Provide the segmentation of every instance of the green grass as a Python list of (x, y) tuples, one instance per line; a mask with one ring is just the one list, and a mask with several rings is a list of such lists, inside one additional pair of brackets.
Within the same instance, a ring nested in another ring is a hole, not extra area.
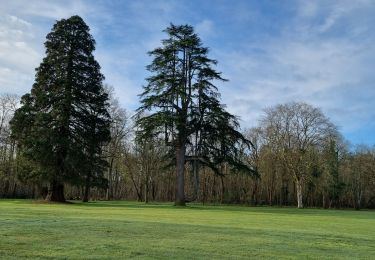
[(365, 211), (306, 209), (259, 207), (254, 208), (229, 206), (204, 206), (197, 204), (192, 204), (185, 208), (179, 208), (167, 203), (146, 205), (135, 202), (100, 202), (65, 204), (48, 204), (38, 203), (28, 200), (0, 200), (0, 258), (11, 259), (28, 258), (73, 259), (100, 259), (147, 258), (151, 259), (180, 258), (192, 259), (201, 258), (211, 259), (286, 258), (306, 258), (375, 259), (375, 211)]

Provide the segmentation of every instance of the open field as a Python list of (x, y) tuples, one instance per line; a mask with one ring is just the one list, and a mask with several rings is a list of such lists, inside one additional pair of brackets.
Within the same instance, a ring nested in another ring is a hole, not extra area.
[(81, 259), (140, 258), (158, 259), (165, 258), (205, 258), (210, 259), (237, 258), (329, 258), (366, 259), (375, 258), (375, 211), (330, 210), (259, 207), (254, 208), (229, 206), (204, 206), (197, 204), (191, 204), (185, 208), (179, 208), (167, 203), (146, 205), (135, 202), (100, 202), (65, 204), (48, 204), (38, 203), (28, 200), (0, 200), (0, 258), (15, 259), (24, 257), (39, 258)]

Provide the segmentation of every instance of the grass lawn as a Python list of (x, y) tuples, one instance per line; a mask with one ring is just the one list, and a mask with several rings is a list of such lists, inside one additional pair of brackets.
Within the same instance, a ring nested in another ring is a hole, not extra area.
[(375, 259), (375, 211), (328, 210), (261, 207), (213, 206), (203, 206), (199, 204), (191, 204), (185, 208), (174, 207), (171, 203), (145, 204), (134, 202), (98, 202), (66, 204), (50, 204), (38, 203), (28, 200), (0, 200), (0, 258), (11, 259), (18, 259), (22, 257), (60, 259), (101, 259), (146, 258), (152, 259), (179, 258), (233, 259), (244, 258), (306, 258)]

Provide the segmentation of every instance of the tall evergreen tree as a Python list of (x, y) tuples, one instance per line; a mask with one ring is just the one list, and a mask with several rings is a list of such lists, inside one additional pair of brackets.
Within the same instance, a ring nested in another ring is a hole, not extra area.
[(62, 19), (54, 25), (45, 42), (46, 56), (36, 71), (36, 77), (30, 93), (23, 96), (21, 102), (22, 106), (16, 111), (11, 123), (13, 136), (18, 141), (21, 154), (39, 166), (37, 174), (49, 184), (47, 200), (56, 201), (64, 201), (64, 183), (68, 182), (79, 186), (85, 183), (87, 196), (90, 185), (103, 183), (102, 172), (105, 162), (101, 158), (101, 146), (109, 140), (109, 127), (110, 117), (107, 110), (108, 106), (108, 97), (103, 88), (102, 82), (104, 77), (100, 72), (100, 67), (93, 55), (95, 48), (95, 41), (89, 32), (89, 28), (79, 16), (73, 16), (68, 19)]
[[(164, 31), (168, 34), (168, 38), (162, 41), (163, 46), (148, 53), (153, 57), (153, 61), (147, 68), (153, 75), (147, 78), (148, 84), (144, 87), (144, 91), (141, 95), (141, 106), (138, 110), (139, 116), (137, 122), (139, 138), (148, 138), (153, 135), (164, 135), (166, 143), (170, 144), (176, 164), (176, 196), (175, 201), (176, 205), (185, 205), (184, 180), (184, 168), (186, 160), (191, 160), (202, 163), (207, 166), (217, 170), (217, 165), (222, 162), (228, 161), (249, 171), (252, 169), (239, 161), (239, 151), (237, 143), (241, 140), (248, 144), (250, 143), (235, 129), (239, 126), (236, 117), (225, 111), (224, 106), (219, 102), (220, 95), (217, 88), (214, 84), (215, 81), (225, 81), (218, 72), (212, 68), (218, 62), (207, 57), (208, 48), (203, 47), (200, 39), (191, 26), (187, 25), (176, 26), (172, 24)], [(146, 111), (152, 112), (147, 116)]]

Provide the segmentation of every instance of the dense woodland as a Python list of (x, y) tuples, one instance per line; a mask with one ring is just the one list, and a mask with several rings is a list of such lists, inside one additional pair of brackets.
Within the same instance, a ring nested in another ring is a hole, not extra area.
[(160, 47), (148, 53), (154, 59), (147, 68), (150, 75), (140, 96), (140, 108), (134, 112), (123, 109), (112, 87), (106, 86), (98, 64), (93, 55), (95, 44), (88, 27), (79, 16), (57, 21), (45, 42), (46, 56), (36, 71), (35, 82), (30, 92), (22, 97), (10, 94), (2, 94), (0, 98), (0, 198), (30, 198), (62, 201), (66, 199), (103, 200), (175, 201), (178, 206), (189, 202), (216, 203), (336, 208), (375, 208), (375, 148), (361, 145), (354, 148), (350, 146), (332, 122), (319, 109), (308, 104), (295, 102), (276, 105), (265, 109), (258, 122), (250, 122), (258, 127), (241, 130), (237, 117), (227, 112), (224, 105), (220, 103), (220, 95), (217, 84), (224, 85), (226, 80), (213, 68), (217, 62), (208, 57), (208, 51), (190, 25), (177, 26), (172, 24), (165, 30), (166, 36)]

